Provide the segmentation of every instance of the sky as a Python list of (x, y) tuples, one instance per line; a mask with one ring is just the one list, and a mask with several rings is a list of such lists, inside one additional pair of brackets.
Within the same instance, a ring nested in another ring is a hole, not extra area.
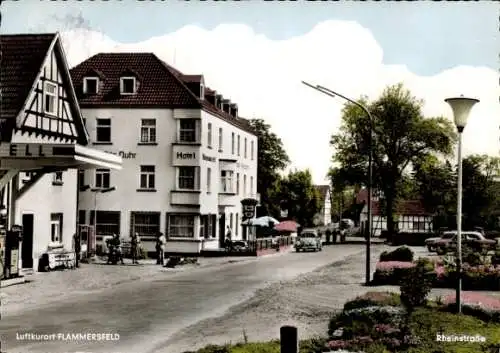
[(387, 85), (402, 82), (416, 97), (425, 100), (424, 114), (429, 117), (441, 115), (452, 119), (451, 110), (443, 99), (463, 94), (481, 100), (473, 109), (464, 133), (464, 153), (485, 153), (498, 156), (500, 148), (499, 60), (500, 34), (498, 28), (499, 4), (494, 2), (272, 2), (252, 1), (230, 2), (141, 1), (129, 0), (102, 2), (50, 2), (34, 1), (4, 1), (2, 8), (2, 33), (60, 32), (71, 67), (99, 52), (134, 51), (152, 52), (186, 74), (203, 74), (207, 85), (238, 104), (240, 114), (247, 118), (263, 118), (282, 140), (295, 168), (310, 168), (316, 183), (324, 183), (333, 152), (329, 144), (330, 135), (336, 132), (340, 124), (343, 101), (325, 96), (301, 84), (302, 80), (325, 86), (353, 99), (366, 95), (372, 100), (376, 99)]

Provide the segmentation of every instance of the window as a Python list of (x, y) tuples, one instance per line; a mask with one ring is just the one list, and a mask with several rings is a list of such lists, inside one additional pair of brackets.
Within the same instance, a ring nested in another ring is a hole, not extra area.
[(155, 188), (155, 166), (151, 165), (144, 165), (140, 166), (140, 189), (150, 189), (154, 190)]
[(247, 156), (247, 138), (244, 138), (244, 157), (246, 160)]
[(78, 189), (82, 189), (85, 185), (85, 171), (83, 170), (78, 170)]
[(63, 185), (63, 173), (64, 172), (61, 171), (53, 173), (53, 179), (52, 184), (55, 185)]
[(236, 178), (236, 194), (238, 194), (239, 196), (240, 192), (240, 175), (241, 174), (237, 173)]
[(179, 122), (179, 141), (182, 142), (196, 142), (196, 120), (192, 119), (180, 119)]
[(204, 215), (200, 217), (200, 238), (204, 238), (206, 239), (215, 237), (215, 221), (216, 223), (215, 215)]
[(156, 120), (154, 119), (142, 119), (141, 122), (140, 142), (143, 143), (155, 143), (156, 141)]
[(195, 180), (196, 172), (195, 167), (178, 167), (179, 171), (178, 181), (178, 185), (179, 189), (185, 189), (194, 190), (195, 188)]
[(241, 143), (240, 144), (241, 140), (240, 135), (238, 135), (237, 140), (237, 155), (239, 156), (241, 155), (240, 151)]
[(96, 77), (85, 77), (83, 83), (83, 89), (85, 94), (96, 94), (98, 93), (99, 79)]
[(243, 196), (246, 196), (247, 194), (247, 175), (245, 175), (247, 174), (243, 175)]
[(235, 218), (235, 235), (238, 236), (239, 230), (239, 215), (240, 214), (236, 213)]
[(43, 91), (44, 99), (44, 109), (45, 113), (50, 114), (56, 114), (57, 96), (57, 91), (58, 87), (56, 84), (49, 82), (45, 82), (44, 85), (44, 93)]
[(231, 152), (234, 156), (235, 152), (235, 133), (233, 132), (231, 136), (232, 136), (231, 141), (231, 151), (233, 152)]
[(135, 77), (123, 77), (121, 78), (120, 79), (120, 91), (122, 95), (126, 95), (135, 94), (136, 92), (136, 81)]
[(253, 198), (254, 192), (254, 187), (253, 189), (254, 179), (252, 175), (250, 178), (250, 194)]
[(96, 121), (96, 142), (111, 142), (111, 119), (103, 119), (97, 118)]
[(413, 221), (413, 230), (424, 231), (426, 229), (426, 225), (424, 221)]
[(96, 169), (95, 182), (95, 187), (98, 188), (109, 188), (110, 186), (110, 170), (108, 169)]
[(212, 123), (208, 123), (207, 130), (207, 144), (209, 148), (212, 148)]
[(212, 185), (211, 177), (212, 172), (211, 168), (207, 168), (207, 193), (211, 193), (211, 183)]
[(81, 225), (85, 225), (86, 223), (86, 211), (84, 210), (79, 210), (78, 213), (78, 224)]
[(254, 141), (251, 141), (251, 160), (254, 160)]
[(230, 229), (233, 230), (234, 228), (234, 224), (233, 220), (234, 222), (233, 216), (234, 216), (232, 212), (230, 215)]
[(195, 215), (169, 215), (168, 225), (169, 223), (168, 235), (169, 237), (178, 238), (194, 238), (195, 230)]
[(110, 236), (114, 234), (120, 234), (120, 221), (121, 215), (119, 211), (97, 211), (95, 214), (93, 210), (90, 213), (90, 224), (93, 225), (95, 224), (96, 229), (96, 233), (99, 237), (106, 236)]
[(233, 182), (234, 176), (234, 172), (232, 171), (221, 170), (221, 188), (220, 192), (223, 193), (233, 193), (234, 191)]
[(204, 85), (202, 84), (200, 84), (200, 98), (203, 100), (205, 96), (204, 93), (205, 95)]
[(219, 152), (223, 152), (223, 129), (221, 128), (219, 128), (219, 134), (218, 139), (219, 137), (218, 148)]
[(63, 214), (61, 213), (53, 213), (51, 214), (50, 227), (51, 241), (54, 242), (62, 242), (62, 228)]
[[(157, 235), (160, 231), (160, 212), (132, 212), (131, 219), (131, 234), (138, 233), (141, 238), (149, 237), (148, 241), (149, 240), (155, 240)], [(145, 239), (141, 239), (144, 241)]]

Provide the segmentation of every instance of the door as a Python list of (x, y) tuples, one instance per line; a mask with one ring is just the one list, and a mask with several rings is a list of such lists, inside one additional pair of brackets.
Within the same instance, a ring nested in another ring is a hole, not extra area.
[(23, 234), (22, 243), (22, 249), (21, 253), (22, 265), (23, 268), (33, 268), (33, 246), (34, 214), (23, 214), (22, 217)]
[(225, 239), (225, 214), (223, 213), (220, 214), (219, 223), (219, 241), (220, 245), (218, 245), (222, 248), (224, 247)]

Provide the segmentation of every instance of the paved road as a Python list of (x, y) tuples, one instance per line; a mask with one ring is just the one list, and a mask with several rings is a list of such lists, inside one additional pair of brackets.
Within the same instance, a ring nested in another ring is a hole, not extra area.
[[(257, 290), (273, 283), (290, 281), (297, 276), (363, 251), (363, 246), (359, 245), (326, 246), (321, 253), (291, 253), (226, 265), (198, 269), (126, 283), (98, 292), (79, 294), (72, 298), (63, 298), (59, 301), (43, 307), (3, 315), (0, 324), (2, 350), (12, 353), (66, 353), (73, 352), (112, 353), (146, 353), (168, 348), (164, 346), (170, 337), (181, 330), (207, 318), (221, 316), (231, 307), (252, 297)], [(23, 333), (46, 334), (86, 333), (99, 332), (119, 333), (120, 341), (80, 342), (55, 340), (43, 341), (33, 341), (18, 339)]]

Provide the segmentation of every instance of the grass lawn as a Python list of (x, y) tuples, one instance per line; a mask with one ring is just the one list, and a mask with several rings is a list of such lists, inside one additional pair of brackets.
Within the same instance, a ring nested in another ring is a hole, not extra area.
[[(460, 315), (441, 311), (442, 305), (435, 303), (430, 303), (427, 307), (419, 308), (413, 313), (410, 323), (412, 335), (412, 341), (416, 342), (415, 346), (403, 349), (391, 348), (374, 336), (371, 342), (362, 342), (353, 347), (343, 348), (347, 351), (362, 351), (368, 353), (391, 353), (395, 352), (416, 353), (467, 353), (500, 352), (500, 323), (486, 322), (472, 316), (464, 314)], [(278, 341), (250, 343), (241, 343), (233, 345), (219, 346), (209, 346), (191, 353), (280, 353), (280, 346)], [(301, 342), (300, 353), (320, 353), (329, 351), (324, 348), (331, 339), (326, 338), (318, 338)], [(486, 342), (436, 342), (436, 334), (451, 335), (467, 335), (472, 336), (479, 335), (486, 338)], [(380, 296), (380, 305), (399, 307), (398, 295), (378, 292), (371, 292), (370, 301), (379, 301), (372, 298)], [(357, 322), (351, 322), (351, 328), (355, 331), (360, 327)], [(365, 332), (359, 336), (367, 337)]]

